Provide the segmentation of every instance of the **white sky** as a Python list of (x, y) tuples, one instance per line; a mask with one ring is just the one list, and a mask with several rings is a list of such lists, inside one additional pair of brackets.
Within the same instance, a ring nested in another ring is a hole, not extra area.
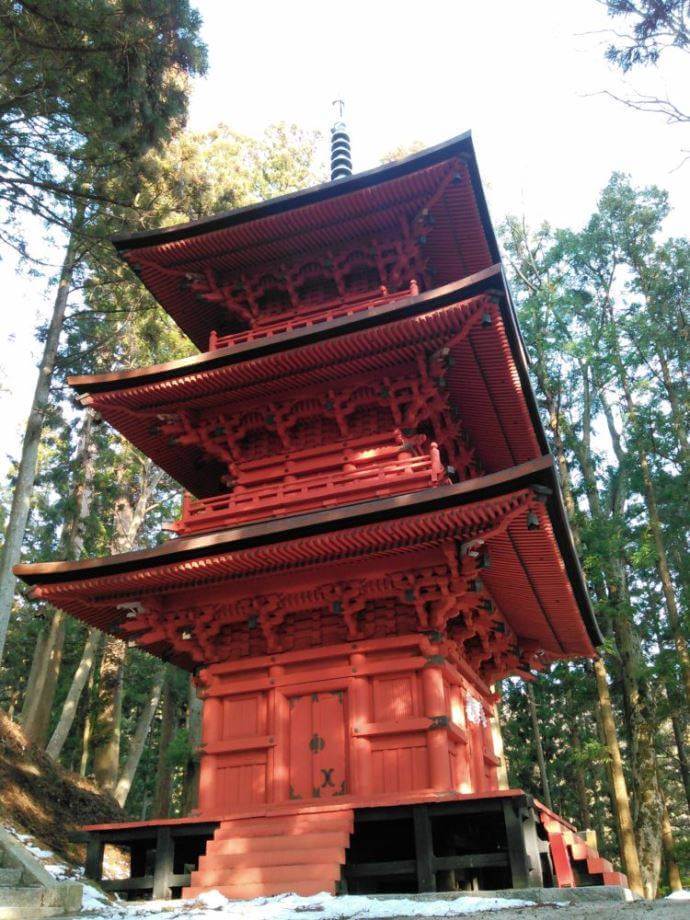
[[(209, 75), (194, 86), (189, 126), (201, 131), (223, 121), (242, 133), (259, 134), (268, 123), (282, 120), (327, 133), (332, 119), (331, 100), (344, 97), (356, 171), (375, 166), (388, 151), (418, 139), (430, 146), (471, 128), (492, 216), (497, 223), (509, 212), (525, 213), (530, 222), (577, 226), (585, 220), (613, 170), (628, 172), (636, 183), (654, 183), (669, 190), (674, 209), (667, 223), (668, 233), (687, 236), (690, 195), (690, 161), (680, 169), (683, 147), (690, 148), (690, 127), (667, 125), (662, 116), (634, 112), (602, 94), (605, 89), (626, 97), (634, 90), (667, 94), (677, 103), (690, 109), (690, 59), (677, 52), (667, 53), (659, 69), (636, 70), (625, 80), (603, 60), (610, 20), (597, 0), (484, 0), (478, 3), (467, 0), (350, 0), (339, 7), (314, 0), (234, 0), (192, 0), (202, 15), (210, 59)], [(36, 323), (50, 311), (44, 282), (16, 275), (12, 255), (2, 252), (0, 283), (5, 308), (0, 311), (0, 470), (4, 471), (6, 454), (16, 454), (34, 386), (38, 347), (32, 336)], [(59, 252), (47, 250), (46, 257), (57, 261)]]

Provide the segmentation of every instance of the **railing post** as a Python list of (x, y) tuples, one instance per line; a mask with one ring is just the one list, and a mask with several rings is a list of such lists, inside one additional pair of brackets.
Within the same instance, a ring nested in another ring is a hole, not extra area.
[(211, 330), (209, 338), (209, 351), (216, 350), (218, 337), (216, 330)]

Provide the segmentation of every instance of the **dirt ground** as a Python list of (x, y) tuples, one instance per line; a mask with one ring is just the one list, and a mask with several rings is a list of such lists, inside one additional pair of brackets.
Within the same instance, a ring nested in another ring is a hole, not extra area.
[(573, 904), (568, 906), (542, 906), (512, 910), (510, 909), (477, 914), (478, 919), (484, 917), (491, 920), (542, 920), (590, 920), (645, 920), (690, 920), (690, 901), (672, 901), (661, 900), (651, 902), (643, 901), (628, 903), (612, 903), (602, 902)]
[[(497, 911), (490, 911), (467, 915), (488, 920), (581, 920), (661, 920), (690, 920), (690, 901), (672, 901), (661, 900), (652, 902), (641, 901), (630, 903), (603, 902), (585, 903), (557, 906), (542, 905), (532, 908), (509, 909)], [(146, 915), (145, 920), (174, 920), (183, 920), (186, 913), (168, 910)], [(83, 913), (67, 920), (98, 920), (108, 915), (95, 913)], [(222, 920), (224, 914), (222, 910), (209, 910), (203, 916), (209, 920)], [(400, 920), (415, 920), (415, 918), (405, 917)], [(429, 920), (420, 916), (417, 920)]]
[(82, 847), (73, 843), (70, 839), (79, 826), (84, 824), (123, 820), (126, 816), (113, 799), (100, 793), (93, 783), (56, 765), (45, 753), (28, 742), (20, 727), (0, 711), (0, 821), (16, 829), (33, 835), (41, 844), (67, 860), (79, 862), (83, 859)]

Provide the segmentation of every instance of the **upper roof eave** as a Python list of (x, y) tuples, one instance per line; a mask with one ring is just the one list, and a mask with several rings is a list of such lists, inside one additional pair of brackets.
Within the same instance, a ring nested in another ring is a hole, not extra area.
[(399, 178), (458, 156), (463, 157), (467, 163), (484, 232), (494, 261), (499, 260), (499, 249), (491, 221), (478, 169), (471, 130), (397, 161), (354, 174), (348, 178), (335, 181), (328, 181), (315, 186), (193, 221), (153, 230), (116, 234), (111, 241), (122, 258), (130, 251), (153, 247), (191, 238), (263, 218), (276, 215), (338, 197)]

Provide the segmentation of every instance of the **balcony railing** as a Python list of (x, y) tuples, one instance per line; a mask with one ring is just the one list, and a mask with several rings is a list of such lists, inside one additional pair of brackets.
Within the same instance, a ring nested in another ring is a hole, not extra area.
[(289, 481), (282, 481), (254, 487), (236, 486), (232, 492), (204, 499), (194, 499), (187, 493), (183, 496), (182, 517), (168, 528), (175, 532), (184, 535), (218, 529), (252, 521), (290, 515), (437, 486), (449, 481), (436, 444), (432, 444), (430, 454), (405, 458), (356, 469), (324, 472)]
[(289, 316), (283, 315), (274, 319), (260, 319), (257, 325), (253, 328), (219, 337), (215, 331), (211, 331), (209, 339), (209, 351), (230, 347), (261, 339), (291, 330), (304, 328), (339, 317), (351, 315), (373, 308), (391, 303), (403, 298), (416, 295), (420, 292), (417, 282), (413, 280), (406, 289), (389, 294), (384, 288), (377, 296), (357, 300), (357, 295), (351, 295), (351, 299), (341, 299), (324, 304), (319, 304), (312, 307), (305, 307)]

